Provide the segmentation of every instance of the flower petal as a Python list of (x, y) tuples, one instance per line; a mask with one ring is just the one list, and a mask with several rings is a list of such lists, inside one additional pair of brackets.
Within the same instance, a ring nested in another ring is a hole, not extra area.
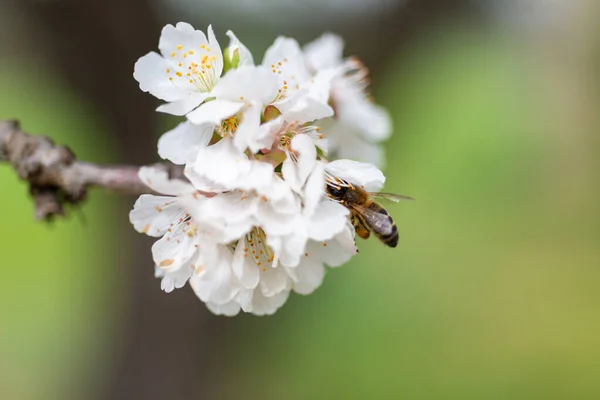
[(347, 219), (349, 212), (347, 208), (340, 204), (329, 200), (323, 200), (317, 207), (308, 224), (307, 229), (308, 237), (316, 241), (325, 241), (330, 239), (339, 233), (346, 227)]
[(194, 109), (202, 103), (209, 95), (209, 93), (197, 92), (191, 92), (184, 97), (176, 101), (164, 104), (158, 107), (156, 111), (178, 116), (182, 116), (186, 114)]
[(178, 51), (177, 47), (180, 46), (185, 50), (192, 48), (194, 49), (200, 45), (209, 45), (208, 41), (205, 35), (202, 31), (194, 29), (189, 23), (179, 22), (174, 26), (170, 24), (167, 25), (162, 29), (158, 47), (164, 57), (168, 59), (173, 51)]
[(167, 171), (157, 167), (145, 167), (140, 167), (138, 174), (140, 180), (150, 188), (158, 193), (176, 196), (195, 192), (196, 190), (190, 183), (177, 179), (169, 179)]
[(180, 124), (175, 128), (162, 135), (158, 142), (158, 153), (161, 158), (169, 160), (176, 164), (184, 164), (195, 159), (198, 146), (206, 147), (212, 137), (213, 129), (210, 125), (204, 125), (198, 126), (187, 121)]
[(170, 224), (172, 225), (161, 239), (155, 242), (152, 248), (153, 259), (158, 267), (170, 272), (174, 272), (182, 268), (192, 268), (197, 254), (197, 238), (192, 234), (186, 222), (175, 224)]
[(245, 65), (229, 71), (219, 82), (213, 91), (213, 95), (219, 98), (234, 101), (244, 101), (249, 102), (254, 101), (259, 103), (265, 105), (274, 100), (278, 92), (278, 82), (276, 77), (267, 69), (261, 66)]
[(235, 277), (236, 277), (241, 285), (246, 289), (255, 289), (259, 283), (260, 275), (259, 269), (255, 263), (250, 260), (245, 250), (246, 246), (245, 239), (241, 239), (237, 244), (233, 259), (232, 266)]
[(305, 295), (311, 294), (315, 290), (322, 284), (325, 274), (325, 268), (320, 260), (316, 259), (308, 250), (308, 256), (303, 257), (299, 265), (294, 270), (294, 271), (298, 280), (294, 284), (293, 290), (297, 293)]
[(296, 192), (301, 193), (308, 177), (314, 168), (317, 162), (316, 159), (317, 154), (316, 149), (309, 136), (304, 134), (299, 134), (292, 139), (291, 146), (292, 151), (298, 154), (296, 157), (297, 161), (293, 161), (291, 154), (288, 155), (282, 166), (282, 172), (285, 180)]
[(193, 123), (197, 125), (206, 124), (210, 124), (214, 126), (219, 126), (222, 121), (234, 115), (240, 111), (244, 103), (225, 100), (216, 99), (203, 104), (195, 110), (187, 114), (187, 118)]
[(235, 183), (238, 178), (243, 175), (247, 175), (253, 165), (245, 154), (236, 149), (231, 138), (227, 137), (222, 139), (215, 144), (204, 148), (200, 147), (198, 152), (197, 159), (190, 167), (192, 171), (188, 175), (194, 184), (193, 176), (196, 174), (228, 189), (236, 189)]
[(169, 293), (176, 289), (182, 288), (187, 282), (191, 276), (193, 272), (193, 268), (183, 267), (177, 270), (172, 272), (163, 270), (157, 266), (155, 276), (161, 278), (161, 289), (166, 292)]
[[(196, 267), (201, 270), (194, 274), (190, 280), (190, 284), (198, 297), (205, 302), (211, 302), (217, 304), (225, 304), (231, 301), (237, 295), (239, 288), (233, 283), (231, 266), (232, 256), (231, 252), (226, 246), (216, 246), (216, 247), (206, 251), (211, 254), (203, 261), (207, 264)], [(203, 255), (206, 249), (202, 249)]]
[(150, 52), (142, 57), (135, 63), (133, 76), (139, 82), (139, 86), (142, 91), (151, 93), (153, 96), (166, 101), (175, 101), (186, 97), (187, 93), (182, 91), (181, 89), (173, 85), (165, 71), (170, 67), (169, 62), (155, 52)]
[(171, 197), (148, 195), (141, 195), (136, 202), (133, 209), (129, 215), (130, 221), (134, 227), (138, 232), (144, 233), (150, 236), (160, 237), (165, 233), (168, 228), (170, 223), (178, 218), (182, 214), (186, 212), (177, 202), (175, 198)]
[(216, 315), (233, 316), (238, 315), (241, 309), (240, 305), (237, 301), (233, 300), (224, 304), (218, 304), (211, 302), (207, 302), (206, 305), (209, 310)]
[(332, 33), (325, 33), (318, 38), (304, 46), (304, 54), (308, 65), (313, 71), (317, 71), (323, 69), (336, 67), (341, 64), (344, 45), (343, 39), (339, 36)]
[(373, 164), (357, 162), (352, 160), (342, 159), (325, 164), (325, 168), (326, 172), (333, 176), (347, 181), (350, 183), (361, 186), (366, 190), (370, 192), (378, 191), (382, 188), (385, 181), (385, 177), (381, 171)]

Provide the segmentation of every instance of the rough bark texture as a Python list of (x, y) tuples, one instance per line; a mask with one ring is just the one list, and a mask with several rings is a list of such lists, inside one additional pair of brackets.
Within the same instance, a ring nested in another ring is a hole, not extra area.
[[(0, 161), (9, 163), (21, 179), (28, 182), (31, 194), (34, 198), (36, 219), (47, 220), (64, 213), (64, 206), (68, 204), (76, 205), (85, 200), (89, 187), (99, 187), (127, 194), (136, 195), (153, 192), (138, 177), (139, 167), (126, 165), (102, 166), (78, 160), (75, 155), (68, 147), (55, 144), (51, 139), (44, 136), (34, 136), (20, 130), (18, 121), (2, 121), (0, 125)], [(166, 163), (152, 165), (165, 170), (172, 178), (183, 178), (182, 167)]]

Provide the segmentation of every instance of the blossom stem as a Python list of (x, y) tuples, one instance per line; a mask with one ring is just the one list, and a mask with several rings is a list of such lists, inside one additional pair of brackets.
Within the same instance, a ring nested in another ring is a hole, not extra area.
[[(154, 194), (138, 177), (139, 167), (128, 165), (100, 165), (78, 160), (74, 153), (68, 147), (56, 145), (49, 137), (31, 135), (22, 131), (17, 121), (1, 121), (0, 126), (0, 163), (5, 162), (10, 164), (21, 180), (28, 182), (31, 195), (34, 199), (36, 220), (49, 220), (58, 215), (64, 215), (64, 205), (78, 205), (86, 198), (88, 187), (100, 187), (127, 195)], [(171, 178), (184, 179), (182, 167), (169, 163), (160, 163), (155, 166), (166, 170)]]

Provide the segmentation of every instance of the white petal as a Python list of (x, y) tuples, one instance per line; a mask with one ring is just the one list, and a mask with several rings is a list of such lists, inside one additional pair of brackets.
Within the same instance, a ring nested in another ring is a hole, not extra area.
[(145, 92), (150, 92), (153, 96), (166, 101), (175, 101), (186, 97), (187, 93), (175, 86), (168, 78), (166, 71), (170, 66), (169, 62), (155, 52), (151, 52), (140, 58), (135, 64), (134, 69), (134, 77), (139, 83), (140, 89)]
[(209, 95), (209, 93), (199, 92), (190, 92), (184, 97), (178, 100), (159, 106), (156, 111), (178, 116), (182, 116), (186, 114), (194, 109), (202, 103)]
[(323, 69), (336, 67), (341, 64), (344, 44), (343, 40), (340, 36), (330, 33), (325, 33), (318, 38), (304, 46), (304, 55), (309, 66), (315, 71)]
[(347, 181), (353, 184), (361, 186), (366, 190), (372, 192), (380, 190), (382, 188), (385, 181), (385, 177), (383, 174), (375, 165), (367, 163), (362, 163), (345, 159), (341, 159), (325, 164), (325, 170), (333, 176)]
[(240, 284), (246, 289), (252, 289), (256, 288), (259, 282), (260, 276), (259, 268), (250, 258), (244, 250), (245, 246), (245, 239), (241, 239), (238, 243), (234, 254), (232, 266), (234, 274), (239, 281)]
[(237, 50), (239, 53), (239, 62), (238, 67), (246, 65), (254, 65), (253, 57), (251, 53), (247, 48), (236, 36), (231, 30), (227, 30), (226, 35), (230, 38), (230, 42), (228, 47), (232, 52)]
[(133, 209), (129, 215), (130, 221), (138, 232), (144, 233), (150, 236), (158, 237), (163, 235), (168, 228), (170, 223), (177, 219), (182, 214), (186, 211), (177, 203), (175, 198), (171, 197), (148, 195), (141, 195), (136, 202)]
[(275, 39), (275, 43), (266, 50), (262, 65), (271, 70), (275, 69), (274, 75), (277, 76), (280, 82), (286, 81), (291, 91), (296, 85), (302, 84), (310, 79), (310, 74), (306, 66), (303, 54), (298, 42), (294, 39), (281, 36)]
[(329, 139), (330, 151), (339, 158), (355, 160), (361, 162), (371, 163), (381, 168), (385, 165), (385, 156), (383, 147), (378, 144), (369, 142), (364, 139), (363, 132), (359, 131), (355, 126), (351, 126), (336, 120), (329, 119), (323, 122), (324, 126), (322, 131), (327, 132), (327, 138)]
[(304, 229), (299, 229), (291, 234), (284, 237), (274, 236), (267, 236), (267, 242), (272, 249), (278, 262), (282, 265), (288, 267), (294, 267), (298, 265), (302, 256), (304, 256), (306, 244), (308, 238)]
[(273, 315), (280, 308), (284, 305), (290, 295), (290, 291), (286, 290), (273, 296), (267, 297), (262, 294), (260, 290), (253, 290), (251, 294), (252, 296), (251, 301), (246, 303), (246, 307), (242, 304), (243, 311), (250, 312), (255, 315)]
[[(299, 215), (293, 213), (294, 209), (288, 210), (284, 210), (288, 213), (279, 213), (274, 210), (268, 202), (259, 202), (256, 214), (256, 219), (257, 223), (269, 236), (278, 235), (289, 235), (295, 228), (295, 223)], [(298, 207), (298, 213), (300, 212)]]
[(310, 96), (310, 92), (305, 89), (301, 89), (302, 91), (286, 102), (275, 104), (287, 121), (296, 121), (302, 123), (314, 121), (318, 119), (326, 118), (334, 115), (334, 109), (325, 102), (316, 99)]
[[(366, 139), (374, 141), (381, 141), (387, 139), (391, 135), (392, 127), (391, 118), (388, 111), (382, 107), (365, 98), (363, 93), (354, 91), (350, 93), (346, 92), (344, 99), (338, 103), (336, 102), (336, 117), (341, 121), (350, 126), (354, 127), (360, 131)], [(337, 101), (339, 97), (335, 96)]]
[(161, 289), (168, 293), (172, 292), (175, 288), (176, 289), (182, 288), (192, 275), (193, 268), (184, 267), (177, 270), (173, 272), (168, 272), (161, 270), (158, 266), (156, 271), (161, 271), (162, 276), (161, 285)]
[(357, 254), (357, 250), (353, 238), (349, 236), (350, 234), (350, 229), (346, 229), (340, 233), (334, 238), (325, 242), (326, 246), (324, 246), (322, 242), (308, 241), (306, 251), (312, 259), (312, 257), (332, 267), (337, 267), (342, 265), (349, 261), (351, 257)]
[(259, 141), (257, 140), (259, 135), (263, 133), (260, 129), (260, 122), (262, 107), (259, 103), (252, 103), (248, 109), (243, 114), (243, 118), (236, 131), (234, 137), (234, 144), (237, 149), (242, 152), (249, 148), (251, 149), (252, 153), (255, 153), (266, 146), (261, 146)]
[(173, 272), (183, 268), (191, 268), (197, 254), (197, 238), (190, 233), (187, 223), (183, 223), (174, 224), (165, 235), (152, 246), (152, 252), (153, 258), (157, 266), (169, 272)]
[(282, 166), (282, 172), (285, 180), (293, 189), (299, 193), (301, 193), (301, 189), (305, 184), (308, 177), (317, 163), (316, 158), (317, 154), (316, 149), (312, 141), (308, 135), (301, 134), (296, 136), (292, 139), (291, 146), (291, 150), (298, 153), (296, 162), (294, 162), (289, 154), (288, 155)]
[(233, 300), (225, 304), (218, 304), (210, 302), (206, 303), (207, 308), (213, 313), (217, 315), (234, 316), (238, 314), (241, 308), (238, 302)]
[(212, 302), (218, 304), (225, 304), (231, 301), (235, 296), (239, 289), (234, 283), (232, 279), (232, 271), (231, 267), (232, 255), (229, 249), (224, 246), (218, 246), (214, 251), (214, 257), (209, 257), (205, 260), (206, 264), (197, 268), (203, 268), (200, 272), (193, 275), (190, 280), (190, 284), (198, 297), (205, 302)]
[(215, 55), (216, 59), (213, 65), (214, 71), (215, 69), (216, 76), (221, 76), (223, 69), (223, 61), (222, 52), (219, 44), (215, 36), (211, 25), (210, 24), (207, 30), (208, 35), (209, 45), (211, 49), (211, 53)]
[(206, 198), (199, 202), (196, 209), (200, 215), (198, 220), (211, 219), (222, 219), (234, 223), (240, 222), (253, 216), (256, 212), (257, 208), (257, 203), (261, 200), (239, 191), (231, 191), (226, 193), (220, 193), (210, 198)]
[(208, 125), (198, 126), (187, 121), (180, 124), (172, 130), (162, 135), (158, 142), (158, 153), (161, 158), (169, 160), (176, 164), (184, 164), (194, 159), (197, 151), (198, 146), (206, 147), (211, 139), (213, 131), (212, 127)]
[(236, 149), (231, 138), (227, 137), (222, 139), (215, 144), (204, 148), (200, 147), (198, 151), (197, 160), (189, 168), (194, 172), (189, 175), (194, 183), (193, 175), (196, 174), (229, 189), (236, 189), (235, 182), (240, 176), (248, 174), (253, 165), (245, 154)]
[(304, 191), (304, 209), (306, 214), (308, 215), (312, 214), (317, 207), (325, 192), (324, 166), (320, 160), (316, 165), (308, 179)]
[(323, 200), (317, 207), (308, 224), (307, 231), (308, 237), (316, 241), (325, 241), (330, 239), (346, 228), (347, 216), (349, 212), (347, 208), (340, 204), (329, 200)]
[(162, 30), (158, 46), (164, 58), (168, 58), (172, 52), (177, 50), (177, 46), (181, 45), (183, 49), (195, 49), (200, 45), (209, 45), (208, 40), (202, 31), (196, 30), (189, 24), (184, 22), (180, 22), (175, 26), (168, 24)]
[(298, 280), (294, 284), (294, 291), (300, 294), (307, 295), (311, 293), (322, 284), (325, 274), (325, 268), (320, 260), (314, 258), (309, 250), (309, 256), (303, 257), (301, 262), (294, 270)]
[(222, 121), (234, 115), (240, 111), (243, 106), (243, 103), (233, 101), (216, 99), (203, 104), (199, 107), (187, 115), (187, 118), (193, 123), (198, 125), (203, 124), (210, 124), (214, 126), (219, 126)]
[[(255, 155), (259, 150), (271, 148), (277, 131), (279, 130), (283, 123), (283, 118), (279, 117), (273, 120), (260, 124), (260, 118), (262, 110), (257, 104), (253, 104), (251, 108), (245, 113), (244, 119), (235, 133), (234, 140), (236, 147), (240, 148), (247, 147)], [(247, 113), (253, 112), (249, 119)], [(258, 109), (258, 112), (251, 109), (253, 108)]]
[(219, 98), (235, 101), (243, 101), (250, 102), (255, 101), (261, 104), (265, 105), (274, 100), (278, 92), (278, 79), (267, 69), (260, 66), (256, 66), (246, 65), (229, 71), (219, 82), (213, 91), (213, 95)]
[(190, 183), (177, 179), (169, 179), (167, 171), (156, 167), (148, 167), (140, 167), (138, 174), (140, 180), (150, 188), (158, 193), (170, 195), (180, 195), (195, 192), (196, 190)]

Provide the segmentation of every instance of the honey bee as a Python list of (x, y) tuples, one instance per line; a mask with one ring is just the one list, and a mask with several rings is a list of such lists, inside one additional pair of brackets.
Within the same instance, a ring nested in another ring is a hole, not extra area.
[(389, 193), (377, 192), (368, 192), (363, 189), (344, 182), (337, 182), (341, 184), (329, 183), (326, 186), (326, 191), (329, 197), (339, 202), (350, 210), (350, 219), (355, 229), (356, 234), (364, 239), (369, 239), (371, 232), (383, 243), (390, 247), (396, 247), (398, 240), (398, 233), (396, 225), (389, 213), (380, 205), (371, 199), (374, 197), (378, 197), (387, 199), (396, 202), (403, 200), (413, 200), (411, 197)]

